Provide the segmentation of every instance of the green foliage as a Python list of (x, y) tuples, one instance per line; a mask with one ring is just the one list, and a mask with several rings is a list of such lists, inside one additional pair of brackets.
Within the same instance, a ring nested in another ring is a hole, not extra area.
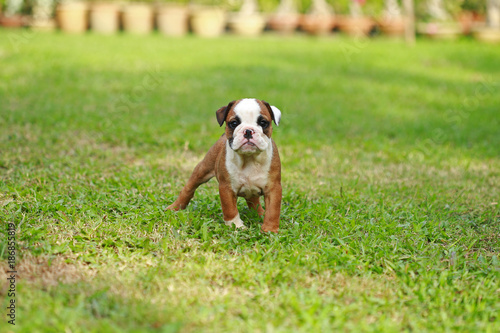
[[(384, 6), (384, 0), (367, 0), (363, 8), (366, 15), (379, 16)], [(349, 14), (349, 5), (352, 0), (327, 0), (327, 4), (328, 2), (334, 10), (336, 14), (340, 14), (345, 15)], [(264, 12), (268, 13), (272, 12), (276, 9), (279, 4), (279, 0), (258, 0), (259, 8)], [(304, 13), (310, 8), (312, 0), (296, 0), (295, 3), (299, 12)], [(234, 2), (238, 3), (242, 2), (241, 0), (239, 1), (230, 1), (230, 4)]]
[(465, 0), (461, 1), (461, 7), (463, 10), (472, 11), (477, 13), (484, 14), (486, 11), (486, 1), (484, 0)]
[[(18, 266), (23, 275), (18, 281), (18, 322), (13, 332), (265, 332), (403, 332), (498, 332), (500, 223), (499, 219), (500, 145), (498, 106), (500, 71), (497, 47), (464, 40), (454, 43), (420, 41), (412, 48), (391, 40), (362, 41), (340, 38), (266, 37), (256, 39), (224, 38), (204, 40), (193, 37), (170, 39), (158, 35), (109, 37), (92, 34), (76, 36), (0, 30), (1, 75), (0, 88), (0, 220), (17, 224)], [(215, 109), (236, 98), (253, 96), (264, 99), (282, 110), (282, 123), (272, 131), (281, 153), (284, 190), (280, 234), (261, 234), (261, 219), (239, 202), (241, 216), (248, 229), (239, 232), (223, 225), (215, 180), (201, 186), (188, 209), (179, 213), (165, 212), (194, 167), (222, 132), (215, 119)], [(5, 232), (0, 233), (0, 253), (5, 260)], [(21, 39), (7, 38), (20, 32)], [(9, 301), (4, 288), (2, 298)]]
[(222, 0), (192, 0), (189, 3), (194, 5), (209, 6), (231, 7), (231, 3), (230, 1)]
[(428, 21), (431, 19), (430, 15), (428, 11), (428, 0), (414, 0), (414, 5), (415, 17), (420, 21)]
[[(480, 14), (485, 14), (485, 0), (443, 0), (444, 7), (447, 12), (454, 18), (458, 16), (460, 12), (464, 10), (473, 11)], [(416, 17), (420, 20), (427, 21), (430, 19), (427, 7), (428, 0), (415, 0), (415, 11)]]
[(444, 6), (446, 10), (452, 17), (456, 18), (458, 15), (463, 9), (462, 7), (465, 0), (444, 0)]
[(335, 11), (335, 13), (344, 15), (349, 14), (349, 4), (350, 4), (352, 0), (339, 0), (337, 1), (330, 1), (329, 3), (331, 4)]

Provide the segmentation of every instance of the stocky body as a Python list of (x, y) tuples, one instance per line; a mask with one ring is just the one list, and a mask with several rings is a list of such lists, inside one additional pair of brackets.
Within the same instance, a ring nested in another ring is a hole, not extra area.
[[(244, 197), (249, 207), (256, 210), (260, 216), (264, 215), (263, 231), (278, 232), (282, 193), (281, 182), (281, 166), (277, 146), (271, 138), (272, 132), (272, 120), (278, 125), (281, 118), (281, 111), (265, 102), (254, 99), (244, 99), (231, 102), (227, 106), (220, 108), (216, 113), (219, 124), (226, 123), (226, 130), (224, 135), (214, 144), (201, 162), (197, 165), (187, 183), (174, 203), (167, 208), (171, 210), (185, 209), (192, 198), (197, 187), (216, 176), (219, 183), (219, 191), (224, 220), (227, 225), (235, 224), (239, 228), (244, 227), (239, 215), (236, 205), (237, 196)], [(260, 203), (259, 196), (264, 196), (266, 213)]]
[(226, 168), (230, 177), (232, 189), (239, 196), (249, 199), (253, 197), (263, 195), (263, 191), (268, 182), (269, 174), (273, 152), (272, 145), (262, 153), (256, 156), (241, 156), (230, 149), (229, 144), (226, 144)]

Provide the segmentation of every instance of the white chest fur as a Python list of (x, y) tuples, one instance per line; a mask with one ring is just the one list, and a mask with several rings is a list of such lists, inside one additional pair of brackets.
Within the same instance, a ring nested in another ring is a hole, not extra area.
[(228, 142), (226, 145), (226, 167), (230, 176), (232, 189), (239, 196), (249, 198), (262, 195), (265, 187), (267, 186), (272, 157), (272, 147), (271, 143), (266, 150), (257, 155), (239, 155), (230, 148)]

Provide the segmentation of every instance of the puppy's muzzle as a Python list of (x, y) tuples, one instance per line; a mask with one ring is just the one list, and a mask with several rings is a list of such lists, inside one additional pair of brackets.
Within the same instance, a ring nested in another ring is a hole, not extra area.
[(256, 131), (254, 131), (250, 129), (246, 129), (244, 132), (244, 135), (243, 135), (245, 139), (252, 139), (255, 132)]

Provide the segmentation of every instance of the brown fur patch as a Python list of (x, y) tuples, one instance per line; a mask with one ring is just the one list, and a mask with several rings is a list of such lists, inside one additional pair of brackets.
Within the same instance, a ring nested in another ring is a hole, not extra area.
[(228, 105), (220, 108), (216, 111), (216, 117), (219, 124), (221, 126), (227, 118), (228, 113), (229, 111), (236, 102), (237, 101), (231, 101)]

